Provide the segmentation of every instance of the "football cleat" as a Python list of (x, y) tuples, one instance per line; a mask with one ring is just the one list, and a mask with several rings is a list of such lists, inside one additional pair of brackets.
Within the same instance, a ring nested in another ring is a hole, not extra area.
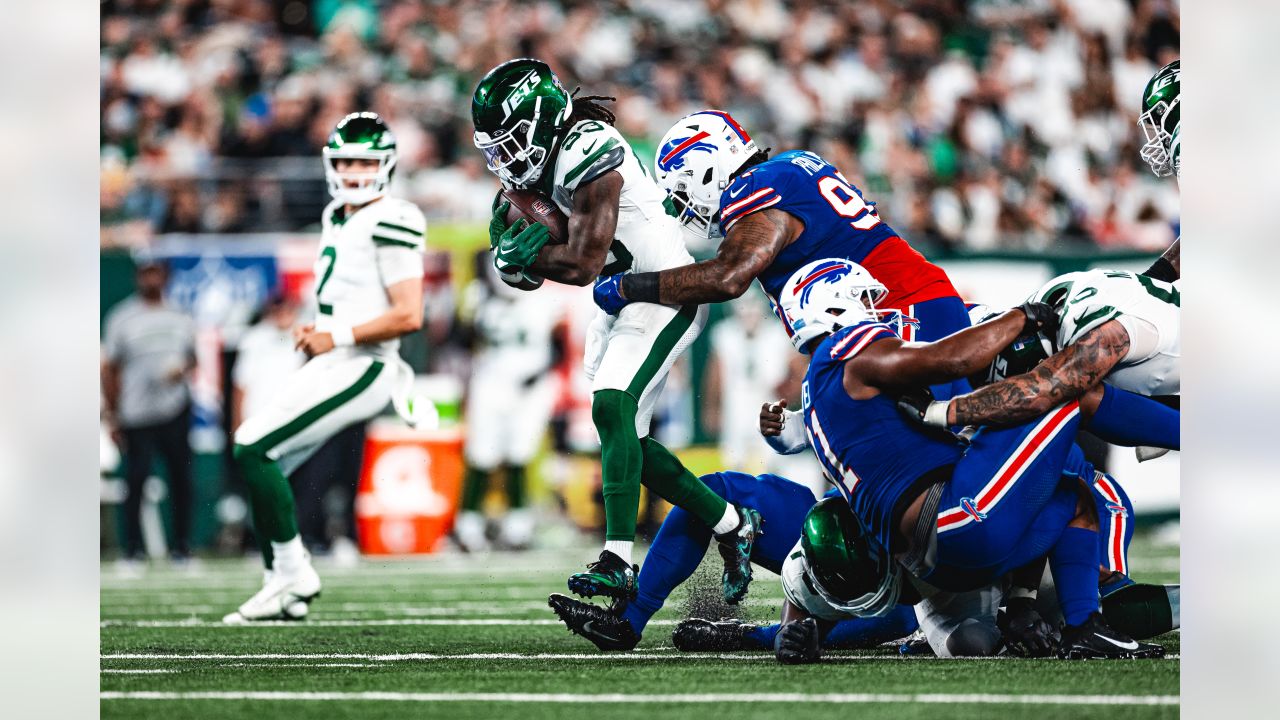
[(744, 507), (736, 507), (740, 517), (739, 526), (733, 530), (716, 536), (721, 556), (724, 560), (725, 566), (722, 582), (723, 599), (729, 604), (737, 604), (746, 596), (752, 577), (750, 557), (756, 538), (763, 534), (763, 521), (758, 511)]
[(638, 566), (628, 564), (617, 555), (607, 550), (602, 550), (598, 560), (589, 564), (586, 572), (574, 574), (567, 581), (568, 589), (579, 596), (586, 597), (605, 596), (615, 600), (615, 610), (621, 611), (628, 602), (635, 599), (638, 589), (637, 578)]
[(229, 624), (238, 624), (274, 620), (302, 620), (307, 616), (310, 602), (320, 595), (321, 580), (309, 563), (304, 563), (296, 572), (289, 574), (268, 571), (264, 576), (264, 586), (235, 611), (223, 617), (222, 622)]
[(698, 618), (691, 618), (679, 622), (672, 633), (672, 642), (677, 649), (686, 652), (701, 652), (734, 651), (760, 649), (758, 643), (751, 643), (747, 638), (748, 634), (762, 626), (731, 619), (725, 619), (714, 621)]
[(571, 632), (587, 639), (600, 649), (606, 651), (627, 651), (632, 649), (639, 643), (641, 636), (636, 633), (630, 622), (602, 607), (558, 594), (553, 594), (548, 597), (548, 604)]
[(909, 656), (937, 656), (922, 630), (918, 630), (911, 635), (899, 641), (897, 648), (900, 655)]
[(1108, 626), (1100, 613), (1094, 612), (1079, 626), (1063, 626), (1059, 658), (1076, 660), (1101, 659), (1162, 658), (1166, 651), (1159, 645), (1136, 641)]

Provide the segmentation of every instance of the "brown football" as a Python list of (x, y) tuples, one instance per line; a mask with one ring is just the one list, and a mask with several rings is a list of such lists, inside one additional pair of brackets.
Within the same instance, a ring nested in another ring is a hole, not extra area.
[(568, 237), (568, 218), (559, 209), (549, 197), (532, 190), (504, 190), (503, 198), (511, 203), (505, 218), (508, 227), (518, 219), (539, 223), (547, 227), (550, 231), (548, 244), (560, 244), (566, 242)]

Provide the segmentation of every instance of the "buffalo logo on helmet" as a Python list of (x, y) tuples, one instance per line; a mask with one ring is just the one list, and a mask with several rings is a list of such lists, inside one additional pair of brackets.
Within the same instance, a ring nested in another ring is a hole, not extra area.
[(792, 292), (800, 297), (801, 306), (807, 304), (813, 287), (820, 281), (824, 283), (833, 283), (850, 274), (852, 267), (848, 262), (834, 260), (818, 266), (796, 285)]
[(680, 138), (674, 138), (663, 145), (661, 157), (658, 162), (659, 168), (667, 172), (678, 170), (684, 166), (686, 153), (699, 150), (714, 153), (717, 148), (711, 143), (702, 140), (711, 136), (703, 130), (690, 137)]

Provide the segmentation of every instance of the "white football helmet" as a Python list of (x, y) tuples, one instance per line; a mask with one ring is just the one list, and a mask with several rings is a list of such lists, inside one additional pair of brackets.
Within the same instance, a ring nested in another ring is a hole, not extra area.
[(786, 327), (793, 346), (802, 353), (811, 352), (811, 341), (821, 336), (863, 321), (880, 319), (882, 312), (875, 306), (888, 295), (888, 289), (859, 264), (843, 259), (827, 258), (812, 262), (797, 270), (787, 282), (774, 309)]
[(708, 238), (717, 236), (721, 194), (729, 183), (732, 176), (759, 148), (751, 138), (725, 111), (703, 110), (684, 117), (665, 134), (654, 157), (658, 182), (671, 196), (679, 213), (680, 222), (689, 226), (696, 233)]

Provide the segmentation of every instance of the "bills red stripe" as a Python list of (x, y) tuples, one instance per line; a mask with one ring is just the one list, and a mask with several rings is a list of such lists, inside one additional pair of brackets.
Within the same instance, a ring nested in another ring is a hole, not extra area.
[(834, 358), (846, 347), (852, 342), (869, 331), (879, 327), (880, 328), (885, 326), (877, 324), (868, 324), (853, 329), (844, 337), (839, 340), (831, 349), (831, 356)]
[(735, 212), (735, 210), (759, 199), (774, 191), (770, 186), (757, 191), (740, 200), (733, 203), (725, 207), (722, 212), (722, 216), (727, 218)]
[(709, 137), (709, 133), (702, 131), (691, 137), (679, 145), (662, 158), (659, 162), (660, 165), (664, 165), (678, 156), (683, 152), (700, 140), (704, 138)]
[(740, 138), (744, 144), (751, 142), (751, 138), (746, 132), (729, 114), (722, 111), (709, 110), (697, 114), (709, 114), (720, 118), (728, 124)]
[[(1050, 413), (1033, 429), (990, 481), (974, 499), (975, 508), (980, 513), (989, 513), (1007, 493), (1016, 481), (1048, 444), (1079, 411), (1078, 402), (1071, 402)], [(938, 517), (938, 532), (960, 528), (973, 520), (973, 516), (959, 506), (942, 512)]]
[(767, 208), (780, 202), (781, 196), (775, 195), (772, 199), (765, 202), (760, 203), (741, 212), (724, 226), (726, 233), (739, 220), (753, 213)]
[[(1124, 550), (1124, 539), (1126, 532), (1127, 512), (1112, 513), (1107, 542), (1107, 554), (1108, 566), (1110, 570), (1127, 574), (1127, 565)], [(1121, 497), (1109, 479), (1103, 475), (1098, 475), (1096, 483), (1102, 495), (1109, 501), (1118, 506), (1124, 506)]]
[(881, 327), (872, 332), (865, 334), (857, 343), (838, 358), (840, 360), (846, 360), (853, 357), (868, 345), (873, 342), (880, 339), (897, 337), (889, 329)]

